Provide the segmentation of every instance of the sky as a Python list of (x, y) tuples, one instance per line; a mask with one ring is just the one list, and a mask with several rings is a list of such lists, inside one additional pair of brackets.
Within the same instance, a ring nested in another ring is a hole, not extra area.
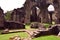
[(4, 11), (5, 12), (12, 10), (15, 8), (21, 8), (25, 2), (27, 0), (0, 0), (0, 6)]

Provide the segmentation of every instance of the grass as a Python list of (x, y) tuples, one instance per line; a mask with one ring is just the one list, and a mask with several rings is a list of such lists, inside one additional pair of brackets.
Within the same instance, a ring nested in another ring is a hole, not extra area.
[(9, 38), (13, 36), (18, 35), (22, 38), (24, 38), (28, 37), (27, 33), (23, 32), (19, 32), (17, 33), (5, 34), (1, 35), (3, 34), (0, 34), (0, 40), (9, 40)]
[(2, 31), (3, 30), (0, 30), (0, 35)]
[(28, 30), (35, 30), (35, 28), (30, 28), (30, 25), (27, 25), (24, 27)]
[[(43, 25), (47, 28), (51, 25), (53, 24), (51, 24), (43, 23)], [(26, 29), (33, 29), (35, 28), (30, 28), (30, 25), (26, 25), (26, 27), (25, 25)]]
[[(19, 32), (17, 33), (5, 34), (4, 35), (0, 34), (0, 40), (9, 40), (9, 38), (13, 36), (18, 35), (22, 38), (24, 38), (28, 37), (28, 34), (24, 32)], [(31, 39), (34, 40), (60, 40), (60, 38), (56, 36), (51, 35), (49, 36), (42, 36), (37, 38)], [(25, 26), (27, 30), (31, 29), (30, 26), (31, 25), (27, 25)], [(44, 24), (44, 26), (48, 27), (50, 24)]]
[[(44, 36), (32, 39), (33, 40), (60, 40), (60, 38), (56, 36), (51, 35), (49, 36)], [(44, 25), (46, 28), (50, 27), (48, 26), (52, 24), (49, 24), (45, 23)], [(26, 25), (26, 29), (31, 29), (30, 26), (31, 25)]]
[(60, 40), (60, 38), (56, 36), (51, 36), (53, 35), (49, 36), (44, 36), (32, 39), (33, 40)]
[(26, 29), (31, 29), (30, 26), (31, 25), (26, 25), (26, 27), (25, 25)]
[(49, 24), (45, 23), (46, 24), (42, 24), (47, 28), (51, 25), (53, 24)]

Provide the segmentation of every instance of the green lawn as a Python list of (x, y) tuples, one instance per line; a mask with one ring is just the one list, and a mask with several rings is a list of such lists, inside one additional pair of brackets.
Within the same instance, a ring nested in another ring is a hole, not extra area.
[[(60, 38), (56, 36), (51, 36), (53, 35), (49, 36), (44, 36), (32, 39), (33, 40), (60, 40)], [(31, 25), (26, 25), (26, 29), (31, 29), (30, 26)], [(44, 24), (44, 25), (46, 28), (50, 26), (48, 25), (52, 25), (50, 24)]]
[(42, 24), (47, 28), (51, 25), (53, 24), (49, 24), (45, 23), (46, 24)]
[(26, 25), (25, 28), (27, 29), (31, 29), (30, 26), (31, 25)]
[(28, 30), (35, 30), (35, 28), (30, 28), (30, 25), (27, 25), (24, 27)]
[(53, 35), (49, 36), (44, 36), (32, 39), (33, 40), (60, 40), (60, 38), (56, 36), (51, 36)]
[[(20, 33), (14, 33), (8, 34), (0, 35), (0, 40), (9, 40), (9, 38), (13, 36), (18, 35), (22, 38), (28, 37), (27, 33), (23, 32), (18, 32)], [(53, 35), (49, 36), (44, 36), (32, 39), (33, 40), (60, 40), (60, 38), (56, 36), (51, 36)]]
[[(53, 24), (51, 24), (43, 23), (43, 25), (47, 28), (51, 25)], [(30, 25), (26, 25), (26, 27), (25, 25), (26, 29), (33, 29), (35, 28), (30, 28)]]
[[(28, 34), (25, 32), (20, 32), (16, 33), (6, 34), (1, 35), (3, 34), (0, 34), (0, 40), (9, 40), (9, 38), (13, 36), (18, 35), (22, 38), (24, 38), (28, 37)], [(33, 40), (60, 40), (60, 38), (56, 36), (51, 36), (53, 35), (49, 36), (44, 36), (32, 39)], [(25, 26), (27, 30), (30, 30), (30, 28), (31, 30), (30, 25), (27, 25)], [(43, 24), (47, 27), (51, 24)]]
[(27, 33), (23, 32), (19, 32), (17, 33), (5, 34), (1, 35), (3, 34), (0, 34), (0, 40), (9, 40), (9, 38), (13, 36), (18, 35), (22, 38), (24, 38), (28, 37)]

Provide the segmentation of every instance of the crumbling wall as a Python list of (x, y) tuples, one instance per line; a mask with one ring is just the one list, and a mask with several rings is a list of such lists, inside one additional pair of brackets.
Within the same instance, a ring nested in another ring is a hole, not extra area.
[(4, 29), (4, 22), (5, 18), (4, 20), (4, 14), (2, 9), (0, 7), (0, 29)]
[(24, 5), (25, 10), (26, 14), (25, 19), (25, 23), (30, 23), (30, 21), (31, 9), (36, 3), (35, 4), (34, 0), (26, 0), (26, 1)]
[(55, 23), (60, 24), (60, 0), (54, 0), (54, 3), (53, 1), (55, 9), (56, 17)]
[[(39, 8), (41, 10), (39, 14), (41, 14), (41, 18), (40, 16), (41, 19), (40, 19), (42, 23), (48, 23), (49, 21), (48, 15), (47, 8), (46, 0), (38, 0), (34, 1), (36, 0), (30, 1), (32, 0), (26, 0), (25, 4), (24, 5), (26, 12), (25, 10), (26, 13), (26, 17), (25, 15), (26, 21), (27, 23), (29, 21), (30, 23), (30, 16), (32, 12), (32, 9), (31, 8), (35, 6)], [(39, 17), (38, 15), (37, 19)], [(33, 14), (34, 14), (34, 13), (33, 12)]]
[(26, 12), (26, 16), (25, 16), (27, 24), (29, 21), (30, 23), (30, 16), (32, 12), (31, 13), (32, 10), (30, 9), (34, 6), (38, 7), (40, 10), (40, 12), (38, 16), (42, 19), (40, 19), (41, 21), (41, 23), (50, 23), (50, 17), (49, 13), (47, 9), (47, 8), (51, 3), (55, 8), (55, 10), (52, 17), (53, 17), (53, 20), (51, 20), (57, 22), (55, 23), (60, 23), (60, 15), (59, 17), (60, 13), (60, 6), (59, 8), (60, 4), (60, 0), (31, 0), (33, 1), (29, 0), (26, 0), (25, 5), (24, 3), (24, 7), (26, 11), (24, 12)]
[(11, 14), (11, 20), (14, 21), (15, 21), (19, 22), (24, 23), (25, 18), (25, 14), (23, 6), (22, 8), (20, 8), (14, 9), (12, 13)]

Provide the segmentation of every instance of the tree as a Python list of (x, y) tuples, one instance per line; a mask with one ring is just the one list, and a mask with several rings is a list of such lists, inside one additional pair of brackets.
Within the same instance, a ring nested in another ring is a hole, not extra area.
[(5, 16), (4, 16), (6, 20), (10, 20), (11, 18), (11, 11), (7, 11), (5, 14)]

